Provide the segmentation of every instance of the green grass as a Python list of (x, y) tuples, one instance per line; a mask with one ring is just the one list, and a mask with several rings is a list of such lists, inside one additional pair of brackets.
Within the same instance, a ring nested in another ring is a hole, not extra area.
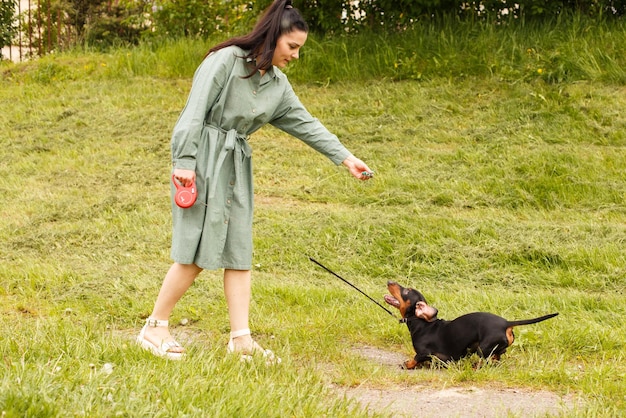
[[(512, 83), (542, 80), (552, 84), (567, 82), (590, 81), (621, 85), (626, 84), (626, 26), (621, 19), (591, 19), (584, 16), (575, 15), (542, 22), (512, 22), (506, 23), (459, 21), (455, 18), (444, 18), (437, 22), (417, 22), (412, 29), (399, 33), (367, 33), (354, 36), (336, 36), (328, 37), (312, 34), (302, 50), (300, 60), (291, 64), (287, 71), (292, 81), (325, 85), (334, 82), (354, 82), (367, 83), (369, 79), (409, 80), (456, 80), (469, 77), (493, 78)], [(88, 76), (93, 79), (141, 76), (151, 76), (171, 78), (190, 77), (210, 47), (227, 36), (223, 34), (206, 39), (153, 40), (132, 48), (112, 50), (104, 59), (99, 53), (76, 52), (71, 64), (49, 57), (33, 68), (27, 66), (3, 71), (6, 78), (25, 79), (43, 82)]]
[[(626, 167), (626, 91), (617, 79), (610, 83), (603, 76), (585, 81), (555, 82), (551, 79), (489, 75), (424, 77), (419, 81), (362, 80), (327, 83), (325, 76), (293, 84), (305, 105), (376, 171), (374, 181), (360, 183), (297, 140), (268, 127), (252, 137), (256, 187), (255, 244), (251, 324), (256, 338), (283, 358), (281, 366), (269, 369), (261, 363), (245, 365), (224, 355), (229, 326), (219, 272), (205, 272), (178, 305), (172, 317), (176, 334), (190, 351), (187, 360), (178, 364), (159, 360), (140, 350), (132, 341), (150, 310), (169, 264), (169, 135), (189, 90), (188, 66), (178, 74), (120, 70), (124, 57), (135, 60), (136, 68), (148, 68), (147, 48), (106, 54), (73, 54), (5, 68), (0, 93), (0, 305), (0, 409), (6, 417), (107, 416), (366, 416), (355, 404), (331, 392), (330, 385), (388, 388), (404, 385), (503, 387), (544, 389), (580, 398), (581, 408), (569, 416), (623, 416), (626, 412), (625, 313)], [(409, 333), (361, 295), (311, 263), (305, 255), (312, 255), (380, 301), (389, 278), (420, 289), (445, 319), (478, 309), (518, 319), (558, 311), (561, 315), (547, 322), (517, 329), (517, 339), (499, 365), (472, 370), (466, 361), (445, 370), (402, 372), (354, 356), (353, 348), (367, 345), (412, 356)]]

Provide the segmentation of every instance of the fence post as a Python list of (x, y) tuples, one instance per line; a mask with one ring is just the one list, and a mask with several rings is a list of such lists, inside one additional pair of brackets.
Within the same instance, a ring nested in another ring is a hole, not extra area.
[(28, 34), (29, 40), (28, 47), (28, 51), (32, 58), (32, 21), (31, 6), (32, 8), (31, 0), (28, 0)]
[(37, 24), (38, 38), (37, 36), (38, 44), (38, 57), (42, 56), (42, 49), (41, 28), (41, 18), (40, 7), (40, 3), (38, 3), (37, 12)]
[(47, 20), (46, 24), (47, 28), (47, 48), (46, 53), (50, 52), (52, 48), (51, 29), (51, 7), (50, 1), (48, 5), (47, 16)]
[[(22, 59), (22, 33), (20, 25), (18, 19), (18, 42), (19, 60), (21, 63)], [(21, 16), (21, 1), (17, 0), (18, 8), (18, 16), (22, 17)]]

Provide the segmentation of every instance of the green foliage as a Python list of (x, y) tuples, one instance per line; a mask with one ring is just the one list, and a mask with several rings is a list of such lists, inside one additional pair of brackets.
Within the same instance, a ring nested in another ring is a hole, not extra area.
[[(590, 16), (608, 16), (619, 17), (626, 14), (626, 1), (620, 0), (572, 0), (556, 1), (534, 0), (526, 0), (518, 2), (507, 1), (508, 7), (513, 8), (516, 2), (520, 5), (518, 11), (514, 15), (545, 18), (554, 18), (560, 15), (570, 13), (581, 13)], [(497, 0), (492, 0), (491, 3), (497, 3)]]
[(21, 30), (32, 43), (31, 47), (37, 54), (41, 55), (51, 52), (66, 51), (77, 47), (87, 47), (105, 49), (112, 46), (133, 45), (138, 43), (146, 22), (142, 14), (143, 8), (142, 3), (132, 0), (124, 0), (113, 3), (101, 0), (74, 0), (70, 1), (44, 0), (38, 0), (36, 9), (31, 10), (30, 15), (23, 11)]
[(138, 43), (147, 23), (142, 16), (143, 9), (140, 2), (132, 1), (124, 1), (113, 4), (102, 5), (96, 9), (96, 15), (90, 19), (84, 34), (86, 46), (104, 49), (112, 46), (129, 45), (134, 45)]
[(189, 1), (167, 0), (153, 3), (151, 13), (151, 24), (147, 35), (165, 38), (194, 37), (208, 37), (216, 32), (227, 31), (238, 26), (239, 22), (245, 15), (249, 7), (249, 3), (242, 0), (231, 2), (193, 0)]
[(310, 28), (314, 33), (330, 35), (331, 34), (341, 34), (347, 31), (352, 32), (359, 26), (359, 20), (357, 16), (359, 12), (359, 5), (347, 0), (336, 0), (320, 2), (315, 0), (294, 1), (296, 7), (301, 11)]
[[(16, 0), (0, 0), (0, 49), (11, 44), (16, 33), (16, 20), (15, 16), (16, 6)], [(0, 61), (2, 58), (2, 53), (0, 50)]]
[[(127, 0), (112, 3), (101, 0), (38, 0), (38, 13), (28, 19), (23, 18), (23, 30), (36, 45), (39, 53), (62, 50), (75, 46), (102, 47), (137, 44), (140, 40), (148, 41), (187, 38), (222, 38), (249, 31), (262, 11), (270, 4), (270, 0), (251, 2), (244, 0), (227, 1), (173, 0), (157, 0), (150, 2)], [(549, 2), (542, 0), (511, 1), (487, 0), (479, 2), (467, 2), (455, 0), (405, 0), (401, 1), (371, 0), (356, 2), (345, 0), (324, 1), (304, 0), (295, 4), (302, 12), (313, 33), (319, 36), (336, 36), (348, 33), (369, 32), (403, 35), (421, 30), (426, 26), (484, 22), (491, 25), (522, 25), (544, 21), (556, 21), (572, 16), (583, 16), (602, 23), (606, 20), (618, 20), (626, 11), (626, 1), (600, 0)], [(4, 0), (3, 4), (10, 4), (12, 0)]]
[(421, 23), (454, 17), (470, 21), (482, 20), (490, 22), (508, 22), (521, 20), (527, 22), (550, 19), (557, 19), (565, 15), (579, 14), (594, 18), (618, 18), (626, 13), (626, 1), (605, 0), (563, 1), (529, 0), (488, 0), (478, 1), (444, 0), (365, 0), (354, 3), (346, 1), (326, 2), (322, 4), (315, 2), (305, 2), (304, 10), (306, 16), (312, 23), (313, 30), (318, 33), (327, 33), (330, 29), (335, 32), (364, 30), (394, 32), (413, 28)]

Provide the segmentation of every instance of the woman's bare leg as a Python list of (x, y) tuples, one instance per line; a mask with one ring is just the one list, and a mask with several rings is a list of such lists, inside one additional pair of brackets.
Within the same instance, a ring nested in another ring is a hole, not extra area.
[[(224, 291), (228, 307), (231, 332), (234, 332), (249, 328), (249, 312), (251, 296), (251, 270), (236, 270), (226, 269), (224, 272)], [(233, 339), (233, 343), (235, 351), (253, 352), (254, 348), (252, 337), (249, 335), (244, 335)]]
[[(198, 276), (202, 269), (194, 264), (187, 264), (173, 263), (165, 277), (151, 315), (150, 318), (161, 320), (168, 320), (176, 304)], [(167, 328), (163, 327), (147, 327), (143, 338), (158, 346), (165, 342), (173, 340)], [(182, 351), (182, 348), (172, 348), (172, 351)]]

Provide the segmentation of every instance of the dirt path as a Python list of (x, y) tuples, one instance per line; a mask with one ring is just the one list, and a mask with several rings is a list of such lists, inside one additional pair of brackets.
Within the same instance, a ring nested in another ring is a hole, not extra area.
[[(489, 389), (473, 387), (452, 387), (440, 390), (434, 390), (426, 386), (417, 385), (409, 387), (397, 387), (382, 389), (334, 387), (336, 391), (356, 400), (365, 408), (373, 412), (387, 413), (395, 417), (439, 418), (443, 417), (476, 418), (492, 418), (516, 416), (525, 418), (550, 415), (565, 416), (576, 406), (572, 397), (563, 397), (548, 391), (532, 391), (525, 389)], [(380, 364), (396, 367), (406, 359), (401, 355), (369, 347), (363, 347), (356, 350), (358, 355)]]

